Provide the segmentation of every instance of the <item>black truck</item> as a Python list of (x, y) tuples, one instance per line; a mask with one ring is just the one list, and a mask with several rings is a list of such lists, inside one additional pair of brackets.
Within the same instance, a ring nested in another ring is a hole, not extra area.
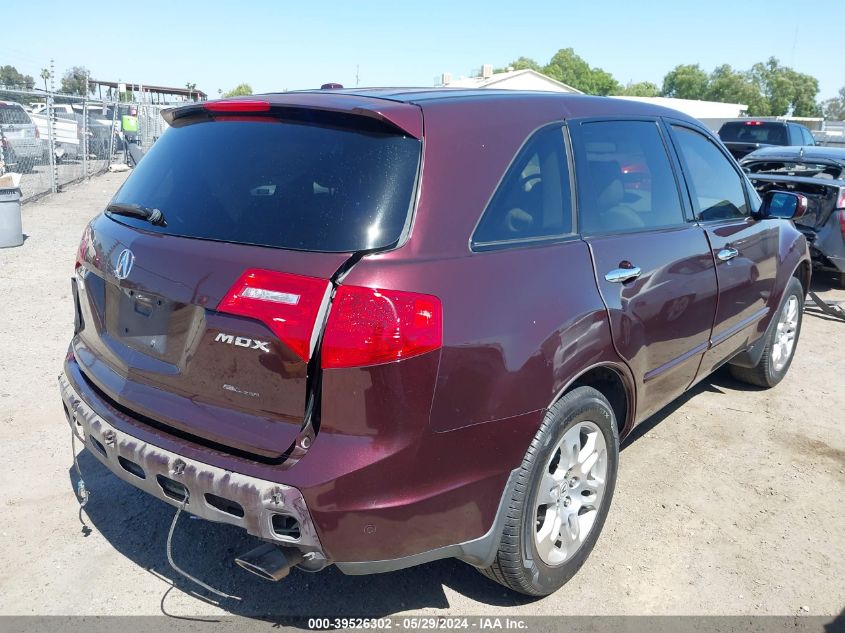
[(731, 121), (724, 123), (719, 130), (718, 136), (732, 155), (738, 160), (758, 149), (770, 146), (816, 146), (815, 140), (809, 130), (804, 125), (782, 121), (764, 121), (749, 119), (750, 120)]

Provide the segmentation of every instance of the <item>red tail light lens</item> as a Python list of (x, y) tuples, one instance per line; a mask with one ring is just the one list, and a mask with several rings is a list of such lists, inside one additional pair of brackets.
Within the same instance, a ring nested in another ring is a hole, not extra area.
[(238, 279), (218, 306), (220, 312), (253, 318), (262, 322), (303, 360), (308, 361), (311, 354), (311, 343), (316, 319), (323, 301), (327, 299), (328, 281), (317, 278), (257, 269), (249, 269)]
[(415, 356), (442, 347), (442, 308), (440, 300), (434, 296), (407, 292), (352, 286), (340, 286), (336, 292), (322, 344), (322, 368), (358, 367), (394, 361)]
[(845, 210), (840, 210), (839, 212), (839, 216), (840, 230), (844, 241), (845, 239)]
[(221, 101), (215, 101), (204, 104), (204, 108), (208, 111), (212, 112), (231, 113), (256, 112), (265, 112), (270, 110), (270, 103), (266, 101), (242, 99), (241, 100)]

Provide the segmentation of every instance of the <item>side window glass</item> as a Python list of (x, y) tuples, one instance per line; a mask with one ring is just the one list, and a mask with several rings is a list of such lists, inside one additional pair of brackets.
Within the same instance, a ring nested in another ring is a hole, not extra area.
[(687, 182), (690, 187), (696, 218), (701, 221), (720, 220), (745, 217), (749, 215), (742, 179), (725, 155), (705, 136), (686, 127), (673, 126), (679, 146), (678, 149), (684, 161)]
[(571, 189), (562, 128), (557, 125), (539, 130), (523, 147), (506, 174), (484, 213), (473, 236), (473, 245), (517, 240), (539, 239), (564, 235), (572, 233)]
[(805, 128), (802, 128), (802, 133), (804, 137), (804, 144), (808, 146), (815, 144), (814, 138), (809, 130)]
[(657, 123), (648, 121), (607, 121), (581, 124), (582, 151), (585, 161), (579, 164), (578, 178), (581, 195), (581, 229), (584, 234), (643, 230), (678, 225), (684, 222), (680, 198), (672, 169)]

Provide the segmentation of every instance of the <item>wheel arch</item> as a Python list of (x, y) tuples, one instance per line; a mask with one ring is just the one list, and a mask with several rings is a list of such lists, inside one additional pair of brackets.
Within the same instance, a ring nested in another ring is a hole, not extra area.
[(549, 405), (550, 408), (562, 397), (576, 388), (583, 386), (589, 386), (602, 393), (609, 402), (617, 420), (619, 436), (623, 438), (632, 430), (635, 421), (636, 403), (636, 394), (635, 383), (628, 369), (620, 365), (605, 362), (596, 364), (586, 368), (566, 383)]
[(812, 270), (810, 260), (806, 259), (801, 259), (793, 271), (792, 276), (798, 279), (804, 289), (805, 298), (810, 289)]

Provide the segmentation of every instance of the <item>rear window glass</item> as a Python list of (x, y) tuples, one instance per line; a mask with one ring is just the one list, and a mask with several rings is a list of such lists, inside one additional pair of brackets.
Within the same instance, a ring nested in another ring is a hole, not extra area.
[(841, 179), (843, 175), (843, 167), (827, 164), (778, 160), (744, 162), (742, 166), (751, 173), (769, 173), (793, 176), (812, 177), (823, 179)]
[(11, 124), (30, 124), (31, 122), (28, 116), (22, 107), (17, 105), (0, 104), (0, 124), (6, 125)]
[(735, 122), (725, 123), (719, 131), (719, 137), (724, 142), (760, 143), (778, 145), (788, 145), (785, 125), (781, 123), (770, 123), (751, 121), (745, 122)]
[(420, 160), (420, 141), (400, 134), (375, 131), (369, 123), (366, 128), (282, 121), (266, 118), (252, 121), (242, 119), (185, 123), (167, 130), (141, 161), (112, 201), (160, 209), (166, 219), (166, 226), (156, 226), (135, 218), (112, 215), (115, 220), (149, 231), (188, 237), (309, 251), (346, 252), (387, 247), (398, 242), (409, 217)]

